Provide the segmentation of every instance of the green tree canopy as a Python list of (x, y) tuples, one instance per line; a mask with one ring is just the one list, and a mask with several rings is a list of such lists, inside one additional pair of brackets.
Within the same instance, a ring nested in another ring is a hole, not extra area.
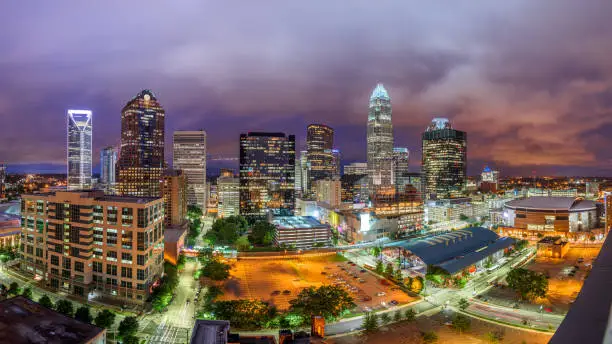
[(51, 300), (47, 295), (42, 295), (44, 296), (41, 296), (38, 302), (41, 305), (50, 309), (53, 309), (54, 307), (54, 306)]
[(33, 290), (29, 287), (25, 287), (22, 292), (22, 296), (31, 300), (33, 296), (32, 291)]
[(65, 300), (61, 299), (56, 302), (55, 309), (57, 312), (65, 315), (71, 317), (73, 317), (74, 312), (74, 308), (72, 302)]
[(452, 327), (461, 333), (469, 330), (471, 326), (471, 322), (469, 318), (466, 316), (462, 314), (456, 314), (453, 319), (452, 322)]
[(364, 316), (364, 320), (362, 326), (365, 332), (367, 333), (371, 333), (377, 330), (379, 325), (378, 320), (376, 313), (372, 312), (366, 312)]
[(129, 317), (124, 318), (120, 323), (118, 327), (118, 333), (121, 338), (125, 338), (130, 336), (134, 336), (138, 330), (139, 326), (139, 324), (137, 318), (133, 316), (129, 316)]
[(77, 309), (74, 315), (75, 319), (87, 323), (91, 323), (93, 320), (89, 307), (85, 305), (83, 305)]
[(225, 320), (229, 320), (236, 328), (246, 330), (252, 330), (259, 329), (265, 326), (271, 318), (273, 311), (271, 307), (266, 303), (261, 301), (240, 299), (240, 300), (221, 301), (215, 302), (208, 307), (209, 311), (214, 315), (216, 319)]
[(236, 247), (239, 251), (246, 251), (250, 248), (251, 244), (247, 236), (242, 236), (238, 238), (235, 243)]
[(522, 268), (512, 269), (507, 275), (506, 280), (509, 287), (517, 292), (524, 299), (539, 297), (545, 297), (548, 290), (548, 281), (545, 275), (534, 271)]
[(258, 221), (251, 227), (251, 233), (249, 236), (249, 241), (256, 245), (260, 245), (267, 246), (271, 245), (273, 242), (274, 235), (276, 228), (273, 224), (271, 224), (266, 221)]
[(94, 321), (95, 325), (99, 327), (108, 329), (112, 327), (115, 321), (116, 314), (111, 311), (106, 309), (104, 309), (98, 313)]
[(206, 238), (212, 245), (234, 245), (238, 238), (247, 233), (247, 221), (241, 216), (231, 216), (226, 218), (217, 219), (210, 230), (206, 234)]
[(130, 336), (123, 337), (122, 343), (125, 344), (139, 344), (139, 340), (138, 337), (132, 335), (128, 335)]
[(313, 287), (305, 288), (298, 294), (296, 299), (289, 301), (291, 310), (296, 313), (303, 315), (306, 319), (310, 319), (314, 315), (322, 316), (329, 320), (338, 317), (345, 311), (356, 307), (353, 297), (348, 294), (342, 287), (329, 285), (324, 285), (317, 288)]
[(18, 295), (20, 290), (19, 286), (17, 282), (13, 282), (9, 285), (8, 294), (11, 295)]
[(464, 310), (468, 308), (469, 307), (469, 303), (467, 299), (463, 298), (461, 298), (458, 302), (458, 307), (462, 310)]
[(229, 275), (230, 266), (222, 262), (217, 258), (213, 258), (208, 260), (201, 269), (202, 275), (216, 281), (221, 281), (227, 279)]

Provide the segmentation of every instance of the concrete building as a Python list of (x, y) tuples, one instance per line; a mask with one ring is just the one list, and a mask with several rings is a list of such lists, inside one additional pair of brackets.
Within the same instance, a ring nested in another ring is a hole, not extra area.
[(341, 198), (342, 202), (353, 203), (365, 203), (369, 200), (368, 187), (368, 178), (367, 174), (357, 175), (359, 174), (346, 174), (341, 177)]
[(120, 155), (117, 164), (117, 194), (144, 197), (160, 197), (160, 180), (165, 169), (164, 150), (164, 134), (165, 112), (155, 96), (150, 90), (143, 90), (128, 102), (122, 110), (121, 123), (121, 142)]
[(171, 264), (176, 266), (177, 264), (180, 253), (185, 244), (185, 240), (188, 229), (186, 225), (183, 227), (173, 227), (165, 228), (164, 235), (164, 257), (165, 261)]
[(344, 165), (344, 168), (343, 175), (367, 175), (367, 163), (359, 162), (355, 162), (347, 165)]
[(160, 189), (161, 191), (160, 197), (162, 197), (164, 202), (164, 223), (166, 227), (182, 225), (186, 220), (188, 199), (187, 198), (188, 192), (187, 179), (185, 173), (181, 170), (171, 169), (167, 169), (162, 177)]
[(68, 190), (84, 190), (89, 189), (93, 186), (91, 180), (92, 174), (92, 112), (89, 110), (68, 110), (67, 117), (67, 186)]
[(232, 170), (225, 169), (221, 171), (221, 175), (217, 179), (218, 214), (218, 217), (226, 217), (239, 215), (240, 211), (240, 183), (239, 178), (235, 176)]
[(322, 224), (314, 218), (309, 216), (283, 216), (274, 218), (271, 223), (276, 226), (274, 241), (277, 246), (294, 246), (299, 249), (308, 249), (317, 246), (329, 246), (331, 243), (331, 233), (329, 225)]
[(83, 344), (106, 344), (106, 330), (61, 314), (43, 306), (22, 296), (16, 296), (0, 302), (0, 329), (0, 342), (17, 344), (36, 343), (60, 343)]
[(570, 246), (569, 242), (561, 237), (557, 236), (555, 237), (545, 237), (538, 241), (537, 246), (537, 257), (556, 258), (564, 258), (569, 250)]
[(392, 112), (391, 101), (388, 92), (380, 82), (374, 89), (370, 98), (367, 126), (367, 160), (369, 181), (368, 186), (370, 195), (378, 193), (388, 194), (394, 187), (392, 174), (393, 166), (393, 150), (394, 142), (392, 120)]
[(571, 197), (532, 197), (524, 199), (519, 199), (507, 202), (504, 206), (504, 225), (517, 229), (538, 232), (553, 235), (566, 236), (571, 233), (588, 232), (597, 227), (598, 223), (597, 212), (595, 202)]
[(314, 192), (316, 196), (316, 200), (319, 202), (323, 202), (329, 204), (332, 208), (339, 207), (342, 201), (342, 192), (341, 181), (338, 179), (321, 179), (314, 182)]
[(409, 167), (409, 149), (402, 147), (393, 147), (393, 178), (396, 192), (403, 192), (405, 187), (410, 184), (410, 178), (408, 169)]
[[(263, 335), (251, 336), (235, 334), (230, 333), (230, 322), (225, 320), (196, 320), (192, 333), (190, 344), (277, 344), (275, 337), (271, 335)], [(300, 342), (301, 344), (305, 342)]]
[(462, 198), (442, 199), (434, 200), (430, 200), (425, 203), (425, 221), (428, 223), (449, 223), (453, 227), (452, 223), (457, 223), (464, 220), (466, 218), (480, 218), (489, 215), (489, 209), (486, 202), (472, 200), (471, 198), (464, 197)]
[(46, 280), (50, 288), (82, 297), (96, 297), (118, 299), (124, 303), (143, 304), (148, 297), (154, 282), (158, 280), (163, 271), (163, 199), (127, 196), (105, 196), (103, 191), (87, 191), (77, 192), (59, 191), (22, 196), (22, 244), (20, 248), (21, 261), (20, 270), (35, 277)]
[(206, 183), (206, 133), (203, 129), (198, 131), (175, 131), (173, 137), (173, 167), (176, 169), (182, 169), (187, 179), (187, 199), (188, 205), (194, 205), (205, 211), (207, 202), (206, 199), (207, 190)]

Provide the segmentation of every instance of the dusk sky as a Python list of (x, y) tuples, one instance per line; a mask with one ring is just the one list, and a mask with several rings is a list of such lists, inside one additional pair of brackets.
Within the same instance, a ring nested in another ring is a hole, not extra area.
[(391, 96), (396, 145), (411, 149), (411, 166), (418, 171), (420, 163), (420, 133), (435, 116), (449, 117), (455, 128), (468, 132), (469, 175), (478, 173), (486, 162), (504, 175), (557, 174), (596, 176), (612, 176), (612, 19), (612, 1), (597, 0), (435, 1), (322, 1), (63, 1), (4, 1), (0, 6), (0, 116), (2, 120), (0, 160), (9, 165), (9, 171), (65, 172), (66, 150), (66, 109), (85, 108), (93, 110), (94, 163), (97, 167), (101, 147), (119, 144), (120, 110), (127, 101), (145, 87), (153, 91), (166, 111), (166, 159), (171, 162), (172, 131), (206, 129), (210, 154), (237, 158), (240, 131), (281, 131), (296, 135), (299, 149), (304, 148), (306, 127), (310, 123), (325, 123), (336, 129), (336, 146), (343, 152), (344, 162), (365, 161), (368, 97), (377, 82), (383, 82)]

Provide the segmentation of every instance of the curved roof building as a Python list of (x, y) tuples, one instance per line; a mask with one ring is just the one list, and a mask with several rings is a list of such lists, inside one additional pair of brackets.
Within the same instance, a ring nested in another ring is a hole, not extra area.
[(514, 228), (550, 232), (584, 232), (597, 227), (597, 208), (595, 202), (578, 198), (568, 197), (530, 197), (530, 198), (514, 200), (506, 203), (504, 207), (504, 220), (506, 225)]

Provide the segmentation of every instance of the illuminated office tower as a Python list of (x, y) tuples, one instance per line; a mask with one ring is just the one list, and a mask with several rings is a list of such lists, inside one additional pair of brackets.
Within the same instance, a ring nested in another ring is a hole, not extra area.
[(319, 124), (312, 124), (307, 127), (307, 156), (310, 163), (311, 172), (310, 176), (311, 182), (321, 179), (330, 178), (333, 176), (335, 170), (333, 152), (332, 153), (334, 133), (333, 129), (325, 125)]
[(67, 186), (68, 190), (83, 190), (91, 188), (92, 162), (92, 112), (89, 110), (68, 110), (67, 119), (67, 159), (68, 163), (67, 168)]
[(0, 164), (0, 198), (2, 198), (6, 197), (6, 165), (4, 164)]
[(175, 131), (173, 138), (173, 168), (180, 169), (185, 173), (187, 180), (187, 201), (189, 205), (195, 205), (205, 211), (207, 190), (206, 183), (206, 132), (202, 130), (197, 131)]
[(239, 180), (234, 174), (233, 170), (222, 169), (220, 175), (217, 179), (218, 210), (218, 217), (226, 217), (239, 215), (240, 198), (239, 197), (239, 189), (240, 185)]
[(393, 138), (392, 115), (392, 111), (390, 98), (386, 90), (380, 82), (374, 89), (369, 102), (369, 110), (367, 126), (367, 156), (369, 187), (370, 196), (376, 193), (387, 193), (394, 188), (392, 177), (392, 161), (394, 138)]
[(460, 193), (464, 187), (466, 180), (467, 157), (466, 153), (467, 147), (467, 133), (453, 129), (449, 120), (445, 118), (435, 118), (422, 135), (422, 169), (425, 180), (425, 190), (430, 198), (434, 195), (438, 198), (446, 198)]
[(262, 219), (270, 212), (275, 215), (293, 215), (295, 201), (294, 177), (295, 173), (295, 136), (281, 133), (250, 132), (240, 136), (240, 215)]
[(310, 163), (308, 160), (307, 151), (301, 151), (300, 154), (299, 159), (297, 159), (295, 166), (295, 184), (296, 196), (303, 197), (308, 195), (310, 191), (311, 182), (310, 181), (310, 175), (311, 171), (310, 167)]
[(394, 147), (393, 150), (393, 176), (396, 192), (404, 192), (405, 187), (410, 184), (410, 177), (408, 169), (409, 167), (409, 149), (402, 147)]
[(117, 190), (120, 195), (129, 195), (145, 197), (160, 197), (160, 184), (164, 168), (164, 127), (165, 113), (154, 94), (149, 90), (143, 90), (128, 102), (122, 110), (121, 133), (121, 148), (117, 168)]
[(346, 175), (367, 175), (367, 163), (357, 162), (355, 162), (344, 166), (344, 169), (343, 174)]
[(100, 170), (100, 183), (104, 185), (105, 190), (109, 190), (109, 191), (113, 189), (116, 181), (116, 172), (117, 154), (115, 148), (111, 146), (102, 149), (101, 153), (100, 162), (101, 163)]
[(332, 158), (333, 164), (333, 168), (334, 166), (332, 178), (340, 178), (341, 174), (341, 161), (342, 157), (341, 153), (339, 149), (332, 149), (332, 154), (333, 160)]

